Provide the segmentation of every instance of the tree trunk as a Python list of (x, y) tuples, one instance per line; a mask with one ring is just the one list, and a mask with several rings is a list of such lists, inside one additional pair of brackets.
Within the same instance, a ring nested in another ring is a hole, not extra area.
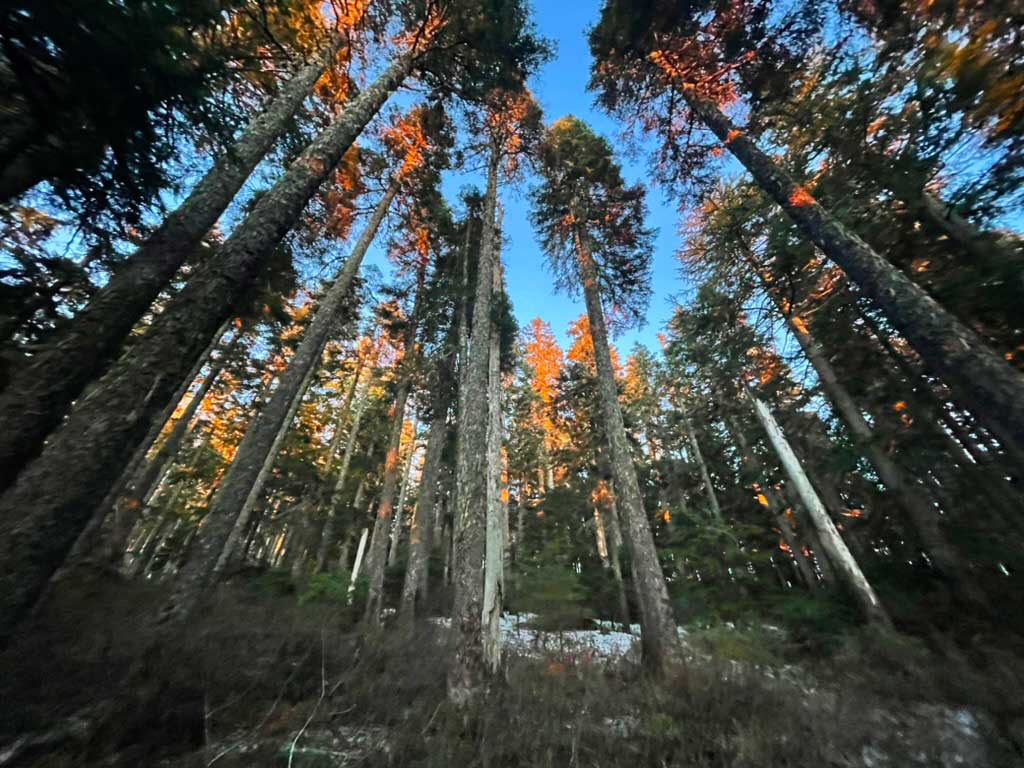
[(877, 305), (926, 362), (956, 393), (957, 399), (966, 404), (979, 419), (1005, 427), (1005, 435), (1020, 448), (1024, 448), (1024, 374), (1016, 370), (989, 348), (981, 336), (958, 320), (919, 286), (857, 236), (849, 231), (786, 173), (746, 135), (739, 131), (714, 103), (699, 96), (690, 88), (685, 88), (684, 95), (695, 115), (704, 122), (751, 174), (756, 182), (789, 216), (801, 231), (843, 270), (864, 295)]
[(403, 469), (397, 507), (396, 506), (390, 546), (387, 558), (387, 567), (392, 566), (396, 562), (401, 541), (404, 522), (404, 510), (411, 481), (413, 459), (416, 451), (416, 439), (417, 423), (414, 416), (413, 422), (412, 437), (407, 458)]
[(870, 622), (886, 628), (891, 628), (891, 621), (873, 589), (836, 529), (796, 456), (768, 408), (743, 384), (745, 392), (753, 405), (756, 414), (782, 464), (783, 468), (798, 492), (831, 561), (838, 571), (844, 583), (857, 600), (866, 619)]
[(378, 623), (383, 605), (383, 593), (389, 535), (400, 471), (400, 447), (404, 426), (406, 405), (412, 386), (412, 379), (418, 356), (416, 349), (417, 325), (424, 298), (425, 272), (422, 267), (417, 276), (417, 285), (413, 309), (405, 330), (403, 342), (403, 358), (399, 361), (400, 373), (392, 414), (392, 424), (381, 483), (381, 493), (375, 518), (373, 534), (367, 560), (367, 573), (370, 584), (365, 618), (372, 623)]
[(348, 599), (350, 603), (355, 588), (366, 549), (367, 540), (369, 532), (369, 528), (364, 528), (359, 541), (351, 575), (348, 591)]
[(483, 609), (485, 538), (487, 514), (487, 469), (488, 393), (490, 350), (489, 340), (493, 299), (493, 273), (496, 257), (495, 220), (500, 149), (494, 145), (488, 163), (487, 184), (482, 213), (482, 229), (472, 319), (472, 334), (467, 349), (459, 349), (464, 358), (460, 363), (456, 490), (456, 506), (453, 519), (452, 578), (454, 597), (452, 620), (456, 646), (447, 681), (448, 700), (457, 706), (467, 706), (477, 697), (483, 686), (486, 670), (483, 654), (481, 618)]
[(713, 520), (721, 521), (721, 510), (713, 484), (705, 461), (700, 446), (696, 433), (685, 407), (681, 400), (677, 400), (675, 406), (680, 412), (687, 435), (689, 445), (694, 459), (698, 465), (703, 484), (707, 495)]
[[(344, 457), (327, 506), (325, 521), (317, 556), (316, 572), (320, 573), (325, 569), (330, 550), (335, 541), (337, 522), (337, 512), (348, 475), (355, 448), (362, 419), (369, 401), (369, 389), (373, 378), (368, 378), (364, 384), (346, 442)], [(372, 454), (374, 446), (372, 440), (367, 451), (368, 456)]]
[(102, 374), (127, 337), (187, 259), (194, 254), (201, 241), (233, 199), (247, 178), (281, 135), (325, 68), (332, 62), (342, 39), (337, 36), (289, 81), (250, 124), (227, 153), (223, 154), (183, 202), (90, 300), (53, 342), (16, 373), (0, 397), (0, 422), (6, 426), (0, 435), (0, 491), (6, 489), (20, 470), (39, 453), (48, 434), (60, 425), (62, 419), (86, 385)]
[[(501, 662), (500, 625), (504, 588), (505, 515), (501, 497), (501, 456), (502, 434), (500, 354), (500, 330), (492, 316), (488, 325), (487, 443), (486, 448), (487, 495), (484, 568), (484, 590), (481, 619), (484, 663), (492, 675), (497, 673)], [(501, 293), (500, 217), (494, 229), (494, 254), (492, 270), (492, 296)]]
[(602, 305), (599, 293), (596, 267), (582, 233), (577, 232), (575, 237), (577, 254), (596, 362), (598, 390), (604, 418), (605, 435), (608, 441), (616, 501), (625, 516), (632, 554), (634, 583), (641, 614), (642, 659), (645, 667), (655, 676), (663, 676), (676, 654), (678, 639), (667, 588), (646, 514), (622, 418)]
[(427, 597), (429, 560), (433, 545), (433, 530), (436, 514), (437, 488), (445, 444), (448, 436), (447, 422), (450, 392), (446, 384), (451, 378), (453, 360), (450, 355), (437, 363), (437, 386), (432, 405), (432, 417), (429, 429), (420, 486), (419, 499), (414, 511), (410, 531), (409, 551), (399, 617), (408, 622), (412, 620)]
[(262, 264), (291, 227), (310, 198), (411, 69), (411, 56), (405, 55), (391, 64), (373, 85), (364, 90), (324, 132), (312, 142), (221, 247), (216, 260), (196, 275), (169, 305), (146, 333), (77, 406), (37, 459), (0, 500), (0, 643), (5, 642), (11, 631), (37, 597), (88, 520), (97, 500), (102, 499), (147, 431), (153, 416), (162, 410), (181, 379), (255, 277)]

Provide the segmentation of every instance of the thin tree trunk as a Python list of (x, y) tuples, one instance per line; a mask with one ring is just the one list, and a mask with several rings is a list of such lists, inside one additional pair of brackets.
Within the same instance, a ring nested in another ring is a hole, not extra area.
[(402, 477), (398, 499), (398, 503), (395, 512), (390, 546), (387, 558), (387, 566), (392, 566), (396, 562), (401, 541), (404, 522), (404, 510), (411, 481), (412, 466), (416, 448), (416, 438), (417, 424), (415, 416), (413, 420), (412, 437), (409, 448), (409, 452), (402, 473)]
[(486, 673), (483, 653), (481, 620), (483, 607), (485, 539), (487, 512), (487, 473), (488, 391), (490, 348), (488, 343), (493, 303), (493, 273), (496, 257), (495, 220), (500, 149), (494, 144), (488, 163), (487, 184), (482, 213), (482, 228), (472, 318), (472, 336), (467, 349), (461, 349), (460, 376), (456, 478), (456, 506), (453, 517), (452, 578), (454, 589), (452, 624), (456, 640), (454, 657), (447, 678), (448, 700), (456, 706), (465, 706), (471, 703), (481, 691)]
[(437, 362), (437, 386), (432, 404), (432, 416), (429, 429), (420, 486), (419, 499), (413, 513), (410, 531), (409, 552), (400, 607), (400, 618), (407, 622), (411, 621), (427, 597), (429, 584), (428, 579), (429, 558), (433, 547), (433, 531), (437, 508), (437, 488), (445, 444), (448, 436), (447, 422), (453, 357), (449, 356)]
[(59, 426), (64, 415), (89, 382), (101, 375), (129, 334), (219, 218), (258, 163), (287, 128), (295, 112), (309, 94), (320, 75), (333, 60), (343, 38), (336, 37), (279, 90), (263, 112), (253, 120), (227, 153), (223, 154), (183, 202), (75, 316), (64, 332), (16, 373), (0, 397), (0, 422), (6, 426), (0, 435), (0, 492), (9, 486), (19, 471), (41, 450), (46, 436)]
[(399, 363), (400, 372), (392, 414), (392, 424), (381, 483), (381, 493), (375, 518), (373, 534), (367, 560), (367, 572), (370, 584), (365, 618), (372, 623), (378, 623), (383, 605), (383, 593), (389, 535), (400, 471), (400, 453), (401, 439), (404, 428), (406, 404), (411, 391), (414, 368), (417, 362), (416, 339), (417, 325), (424, 298), (425, 272), (422, 267), (418, 275), (413, 309), (406, 328), (403, 343), (403, 357)]
[(616, 501), (625, 516), (632, 554), (634, 583), (641, 614), (642, 659), (646, 668), (656, 676), (663, 676), (678, 647), (678, 639), (667, 588), (646, 514), (622, 418), (602, 305), (599, 293), (596, 267), (582, 233), (576, 232), (575, 243), (595, 356), (598, 390), (604, 418), (605, 434), (608, 441)]
[(744, 391), (752, 403), (758, 419), (766, 433), (788, 476), (798, 492), (827, 553), (847, 588), (853, 593), (866, 619), (870, 622), (888, 628), (892, 625), (886, 611), (835, 527), (795, 454), (768, 408), (744, 385)]
[(721, 521), (721, 509), (717, 497), (695, 430), (684, 405), (680, 399), (674, 405), (680, 412), (687, 435), (688, 441), (692, 455), (698, 466), (709, 504), (713, 520)]
[(1024, 375), (998, 356), (978, 333), (967, 327), (902, 272), (844, 226), (786, 173), (744, 133), (738, 130), (713, 102), (701, 97), (690, 87), (684, 87), (684, 96), (695, 114), (748, 170), (756, 182), (789, 216), (801, 231), (847, 274), (865, 296), (878, 306), (927, 363), (956, 393), (957, 399), (966, 404), (979, 420), (1005, 428), (1006, 438), (1024, 449)]
[(351, 575), (349, 589), (348, 587), (349, 602), (351, 602), (353, 592), (354, 592), (366, 549), (367, 540), (369, 532), (369, 528), (363, 528), (359, 542)]
[[(162, 410), (182, 378), (249, 286), (265, 260), (295, 222), (303, 208), (368, 123), (407, 76), (412, 66), (412, 55), (403, 55), (388, 67), (378, 80), (355, 98), (346, 110), (302, 153), (217, 252), (217, 258), (192, 279), (154, 323), (147, 334), (134, 345), (79, 404), (37, 460), (23, 470), (17, 482), (0, 499), (0, 643), (4, 643), (61, 562), (90, 517), (97, 501), (103, 498), (146, 433), (155, 414)], [(183, 619), (189, 610), (173, 612)]]

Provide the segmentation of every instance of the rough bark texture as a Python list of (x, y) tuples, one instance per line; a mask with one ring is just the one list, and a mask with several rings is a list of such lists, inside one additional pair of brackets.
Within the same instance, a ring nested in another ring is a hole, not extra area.
[(148, 331), (76, 406), (61, 429), (50, 439), (41, 455), (21, 473), (17, 482), (0, 499), (0, 644), (5, 640), (61, 562), (90, 517), (97, 501), (103, 499), (149, 428), (153, 418), (162, 411), (178, 385), (257, 274), (264, 261), (296, 221), (305, 205), (411, 69), (411, 58), (399, 58), (306, 148), (219, 250), (217, 259), (204, 267), (173, 300)]
[(577, 232), (576, 245), (597, 370), (598, 391), (603, 413), (605, 433), (608, 440), (616, 503), (625, 516), (632, 554), (634, 584), (640, 609), (642, 656), (644, 666), (654, 675), (664, 675), (670, 662), (676, 655), (678, 640), (667, 588), (645, 511), (620, 409), (606, 326), (598, 288), (596, 266), (582, 235)]
[(760, 422), (787, 475), (799, 494), (825, 549), (846, 587), (851, 590), (868, 622), (891, 628), (891, 622), (883, 606), (838, 532), (810, 482), (799, 461), (768, 408), (747, 389), (745, 389)]
[(991, 350), (980, 335), (963, 324), (902, 272), (844, 226), (791, 178), (745, 134), (737, 130), (716, 105), (688, 90), (685, 95), (695, 115), (710, 128), (752, 175), (757, 183), (790, 217), (801, 231), (847, 274), (867, 298), (876, 304), (925, 361), (927, 365), (955, 391), (957, 399), (966, 404), (979, 419), (1005, 427), (1006, 439), (1024, 448), (1024, 376)]
[(448, 675), (447, 685), (449, 701), (458, 706), (468, 705), (481, 691), (485, 676), (482, 641), (483, 576), (487, 506), (487, 476), (486, 467), (488, 420), (489, 336), (493, 296), (494, 242), (497, 183), (500, 154), (495, 146), (489, 160), (486, 191), (482, 215), (483, 224), (472, 315), (472, 335), (460, 366), (460, 378), (456, 480), (456, 504), (454, 512), (451, 574), (454, 591), (452, 622), (456, 640), (456, 649)]
[[(501, 660), (500, 621), (503, 602), (504, 576), (505, 527), (507, 518), (501, 496), (501, 481), (502, 467), (501, 456), (502, 434), (500, 356), (500, 331), (492, 316), (488, 331), (487, 452), (487, 503), (484, 564), (484, 590), (481, 620), (484, 663), (492, 675), (498, 672)], [(501, 227), (499, 222), (495, 228), (492, 293), (497, 294), (501, 289), (501, 269), (499, 241)]]
[(47, 435), (55, 428), (86, 385), (102, 374), (122, 343), (219, 218), (258, 163), (285, 130), (296, 111), (337, 51), (341, 38), (337, 37), (279, 91), (262, 113), (254, 119), (230, 149), (214, 165), (183, 202), (92, 298), (48, 349), (33, 356), (31, 363), (18, 371), (0, 397), (0, 423), (6, 425), (0, 435), (0, 490), (6, 489), (26, 463), (39, 453)]

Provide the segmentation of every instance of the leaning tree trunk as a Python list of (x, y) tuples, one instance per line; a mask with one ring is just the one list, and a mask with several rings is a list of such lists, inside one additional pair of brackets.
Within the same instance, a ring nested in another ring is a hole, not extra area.
[(398, 364), (400, 368), (395, 400), (392, 407), (392, 424), (381, 483), (381, 490), (366, 567), (369, 584), (369, 591), (365, 618), (372, 623), (378, 622), (383, 605), (384, 580), (387, 562), (387, 549), (400, 471), (400, 448), (404, 425), (406, 405), (412, 387), (414, 369), (418, 362), (416, 343), (418, 320), (423, 307), (426, 272), (422, 265), (417, 274), (416, 290), (413, 308), (406, 327), (403, 340), (403, 356)]
[(231, 465), (221, 480), (208, 512), (209, 520), (198, 537), (195, 550), (176, 580), (174, 593), (164, 611), (164, 618), (171, 621), (177, 613), (189, 613), (205, 591), (210, 582), (223, 572), (247, 529), (252, 509), (259, 498), (284, 440), (318, 366), (322, 353), (350, 291), (351, 284), (397, 190), (393, 183), (373, 212), (351, 255), (317, 308), (311, 323), (267, 404), (259, 411), (243, 437)]
[(448, 434), (447, 416), (450, 397), (449, 391), (444, 382), (450, 378), (452, 360), (450, 356), (437, 363), (438, 375), (437, 389), (432, 404), (432, 416), (429, 429), (420, 485), (419, 497), (411, 520), (408, 558), (399, 614), (403, 621), (410, 622), (426, 598), (428, 590), (428, 568), (432, 544), (438, 481), (444, 449)]
[(743, 246), (745, 258), (766, 289), (817, 375), (823, 388), (854, 440), (874, 467), (883, 483), (907, 514), (936, 568), (966, 601), (983, 606), (987, 604), (987, 599), (970, 574), (970, 567), (960, 556), (941, 530), (937, 510), (928, 500), (927, 490), (909, 477), (883, 449), (876, 435), (825, 354), (805, 325), (787, 311), (772, 282), (759, 267), (752, 254)]
[(838, 532), (781, 429), (768, 409), (744, 384), (744, 391), (752, 403), (757, 416), (783, 466), (784, 470), (799, 494), (824, 547), (831, 561), (846, 586), (854, 595), (867, 621), (887, 628), (891, 626), (891, 622), (883, 606)]
[(957, 399), (965, 403), (979, 419), (1005, 427), (1006, 437), (1024, 449), (1024, 375), (998, 356), (978, 333), (967, 327), (906, 275), (843, 225), (813, 198), (806, 188), (799, 185), (747, 136), (736, 128), (714, 103), (701, 97), (690, 87), (685, 87), (684, 95), (694, 114), (716, 135), (751, 174), (756, 182), (789, 216), (801, 231), (844, 271), (863, 294), (879, 307), (903, 336), (918, 352), (932, 370), (955, 390)]
[(695, 430), (683, 403), (678, 399), (675, 406), (680, 412), (687, 435), (689, 446), (694, 459), (697, 463), (707, 496), (713, 520), (721, 521), (721, 510), (715, 490)]
[(641, 614), (642, 659), (645, 667), (655, 675), (663, 676), (678, 647), (678, 639), (665, 579), (658, 558), (654, 540), (645, 511), (620, 409), (605, 320), (599, 292), (596, 266), (582, 233), (576, 231), (575, 242), (597, 369), (598, 392), (603, 413), (605, 433), (608, 440), (616, 503), (625, 516), (632, 554), (634, 584)]
[(90, 517), (97, 501), (102, 499), (125, 466), (134, 449), (218, 328), (247, 290), (267, 258), (296, 221), (305, 205), (412, 68), (411, 54), (398, 58), (302, 153), (220, 248), (215, 260), (203, 268), (171, 302), (149, 330), (75, 407), (61, 429), (50, 439), (39, 458), (23, 470), (16, 483), (0, 499), (0, 644), (4, 643), (43, 588)]
[(452, 619), (456, 648), (447, 679), (448, 700), (457, 706), (466, 706), (477, 697), (483, 686), (486, 672), (482, 643), (483, 577), (487, 507), (487, 473), (488, 389), (490, 350), (488, 341), (493, 301), (493, 273), (496, 256), (495, 221), (500, 150), (493, 145), (488, 164), (487, 184), (482, 213), (482, 227), (472, 317), (472, 333), (467, 348), (460, 348), (459, 400), (456, 472), (456, 505), (454, 511), (451, 574), (454, 591)]
[[(502, 463), (501, 458), (502, 432), (500, 356), (500, 330), (492, 316), (488, 326), (487, 454), (487, 501), (484, 566), (484, 590), (481, 620), (484, 663), (492, 675), (498, 672), (501, 660), (500, 625), (504, 588), (504, 576), (505, 528), (508, 517), (501, 498)], [(494, 232), (494, 247), (492, 295), (501, 292), (500, 217)]]
[(74, 317), (66, 330), (15, 375), (0, 397), (0, 422), (5, 425), (0, 435), (0, 491), (8, 487), (16, 475), (41, 449), (46, 436), (59, 425), (67, 410), (89, 382), (101, 375), (126, 338), (187, 259), (194, 254), (201, 241), (233, 199), (247, 178), (288, 126), (291, 119), (337, 51), (342, 39), (338, 35), (287, 83), (222, 156), (182, 203)]
[(110, 519), (110, 526), (101, 544), (104, 559), (119, 559), (124, 551), (128, 538), (154, 493), (165, 476), (179, 450), (190, 433), (193, 420), (207, 394), (220, 375), (241, 338), (240, 331), (212, 365), (199, 387), (192, 395), (189, 403), (156, 453), (127, 486), (123, 495), (115, 502)]

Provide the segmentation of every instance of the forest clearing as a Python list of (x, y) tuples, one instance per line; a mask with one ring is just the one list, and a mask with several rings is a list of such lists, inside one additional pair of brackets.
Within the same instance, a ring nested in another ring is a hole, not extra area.
[(13, 0), (0, 15), (0, 767), (543, 766), (878, 768), (1024, 766), (1024, 8), (1015, 0), (572, 0)]

